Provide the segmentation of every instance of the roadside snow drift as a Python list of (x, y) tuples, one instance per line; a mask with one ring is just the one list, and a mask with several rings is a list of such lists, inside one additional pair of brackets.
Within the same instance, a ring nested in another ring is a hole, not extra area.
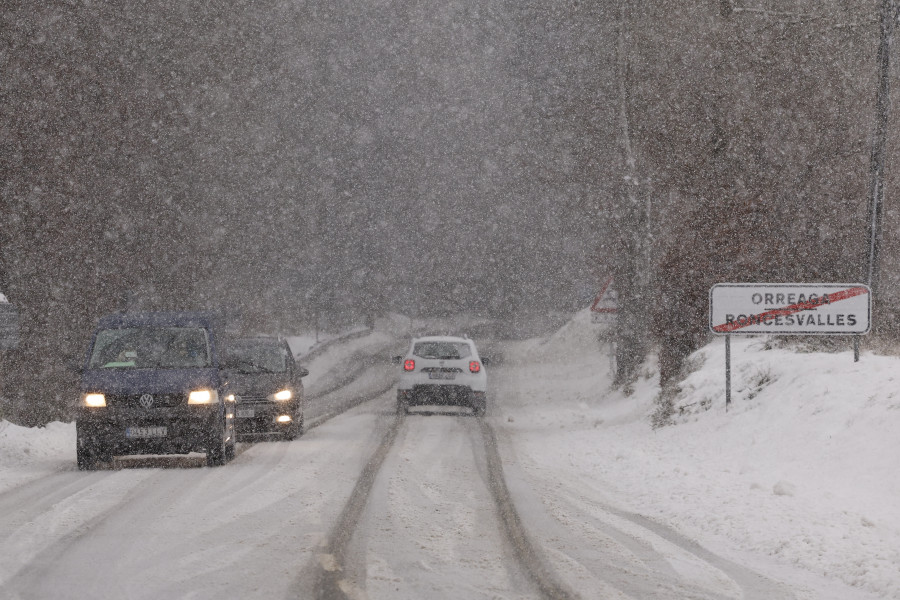
[(538, 471), (599, 500), (669, 525), (718, 553), (776, 580), (786, 581), (799, 598), (900, 598), (900, 380), (900, 358), (866, 354), (855, 364), (850, 349), (841, 353), (801, 352), (777, 348), (766, 338), (732, 338), (733, 397), (730, 411), (725, 411), (724, 339), (719, 338), (689, 358), (694, 370), (681, 382), (673, 424), (654, 430), (650, 424), (659, 390), (655, 365), (650, 361), (628, 397), (611, 389), (611, 370), (607, 347), (597, 340), (600, 331), (584, 310), (552, 337), (520, 343), (507, 357), (507, 395), (499, 404), (499, 418), (526, 470)]

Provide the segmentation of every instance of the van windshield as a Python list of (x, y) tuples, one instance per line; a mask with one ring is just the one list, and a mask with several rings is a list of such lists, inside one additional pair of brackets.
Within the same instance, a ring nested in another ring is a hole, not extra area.
[(223, 364), (228, 368), (245, 373), (285, 373), (288, 369), (288, 351), (282, 344), (263, 341), (255, 341), (241, 340), (231, 343), (223, 354)]
[(207, 330), (199, 327), (136, 327), (132, 328), (104, 329), (97, 332), (88, 368), (92, 369), (109, 368), (185, 368), (210, 367), (211, 363)]

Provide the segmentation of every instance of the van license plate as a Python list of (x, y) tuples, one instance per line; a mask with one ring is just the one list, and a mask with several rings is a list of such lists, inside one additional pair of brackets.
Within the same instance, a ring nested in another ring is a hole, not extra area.
[(163, 438), (167, 436), (167, 427), (127, 427), (125, 433), (125, 438)]
[(255, 415), (255, 410), (252, 408), (247, 408), (243, 409), (238, 409), (235, 415), (239, 418), (253, 418)]

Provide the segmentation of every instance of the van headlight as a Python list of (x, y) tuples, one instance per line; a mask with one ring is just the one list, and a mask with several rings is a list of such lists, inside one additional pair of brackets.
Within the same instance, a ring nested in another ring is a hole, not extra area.
[(279, 401), (286, 401), (290, 400), (293, 396), (292, 391), (288, 389), (284, 389), (270, 396), (270, 400)]
[(217, 391), (213, 390), (203, 389), (199, 390), (191, 391), (188, 398), (188, 404), (208, 404), (217, 403), (219, 399)]
[(106, 402), (104, 394), (100, 393), (86, 393), (82, 395), (82, 405), (88, 407), (106, 407)]

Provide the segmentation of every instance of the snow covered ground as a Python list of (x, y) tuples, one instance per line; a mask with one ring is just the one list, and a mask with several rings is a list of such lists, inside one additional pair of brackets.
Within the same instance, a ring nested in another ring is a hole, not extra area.
[(0, 493), (30, 481), (61, 470), (69, 462), (74, 469), (75, 435), (74, 424), (52, 423), (42, 428), (24, 428), (0, 419)]
[[(715, 597), (742, 597), (733, 573), (723, 578), (719, 572), (746, 567), (780, 584), (798, 599), (843, 599), (900, 598), (900, 476), (900, 395), (897, 386), (900, 358), (864, 354), (857, 364), (850, 353), (799, 352), (774, 347), (764, 338), (735, 338), (732, 343), (733, 407), (724, 412), (724, 347), (721, 339), (700, 350), (691, 360), (694, 369), (681, 384), (674, 424), (653, 430), (649, 420), (659, 391), (655, 366), (650, 360), (630, 395), (610, 389), (610, 364), (606, 349), (597, 342), (597, 331), (586, 310), (550, 337), (506, 344), (491, 379), (495, 402), (487, 417), (498, 433), (514, 499), (521, 492), (523, 518), (540, 536), (554, 529), (541, 526), (541, 512), (561, 521), (577, 505), (569, 539), (541, 540), (555, 569), (577, 575), (591, 559), (603, 520), (620, 531), (634, 530), (636, 553), (643, 542)], [(74, 470), (74, 426), (58, 423), (31, 430), (0, 421), (0, 493), (59, 472), (71, 480), (91, 478), (112, 482), (112, 473), (77, 474)], [(213, 476), (223, 479), (252, 468), (255, 461), (288, 447), (299, 456), (343, 426), (347, 441), (359, 436), (354, 428), (336, 422), (287, 446), (256, 446)], [(322, 373), (322, 381), (310, 380), (310, 387), (324, 386), (333, 376), (326, 372), (371, 343), (388, 344), (389, 335), (380, 332), (338, 347), (316, 357), (315, 371)], [(722, 559), (700, 564), (683, 551), (686, 539)], [(146, 473), (157, 479), (210, 477), (201, 468), (199, 473)], [(338, 502), (326, 499), (324, 488), (314, 494), (337, 510)], [(658, 523), (660, 534), (651, 538), (644, 532)], [(131, 471), (114, 476), (123, 480), (140, 476)], [(311, 486), (298, 472), (295, 486)], [(525, 487), (542, 508), (529, 505)]]
[(865, 354), (854, 364), (851, 350), (839, 353), (801, 352), (774, 348), (765, 337), (732, 339), (733, 391), (731, 410), (725, 411), (724, 374), (724, 341), (720, 339), (698, 351), (690, 360), (696, 369), (681, 383), (675, 424), (654, 430), (649, 424), (659, 384), (653, 363), (646, 367), (631, 396), (610, 391), (610, 360), (596, 340), (597, 329), (585, 311), (548, 339), (526, 341), (508, 349), (502, 382), (494, 382), (504, 391), (497, 418), (524, 469), (551, 487), (581, 489), (583, 497), (664, 523), (716, 553), (782, 582), (800, 599), (900, 598), (900, 358)]

